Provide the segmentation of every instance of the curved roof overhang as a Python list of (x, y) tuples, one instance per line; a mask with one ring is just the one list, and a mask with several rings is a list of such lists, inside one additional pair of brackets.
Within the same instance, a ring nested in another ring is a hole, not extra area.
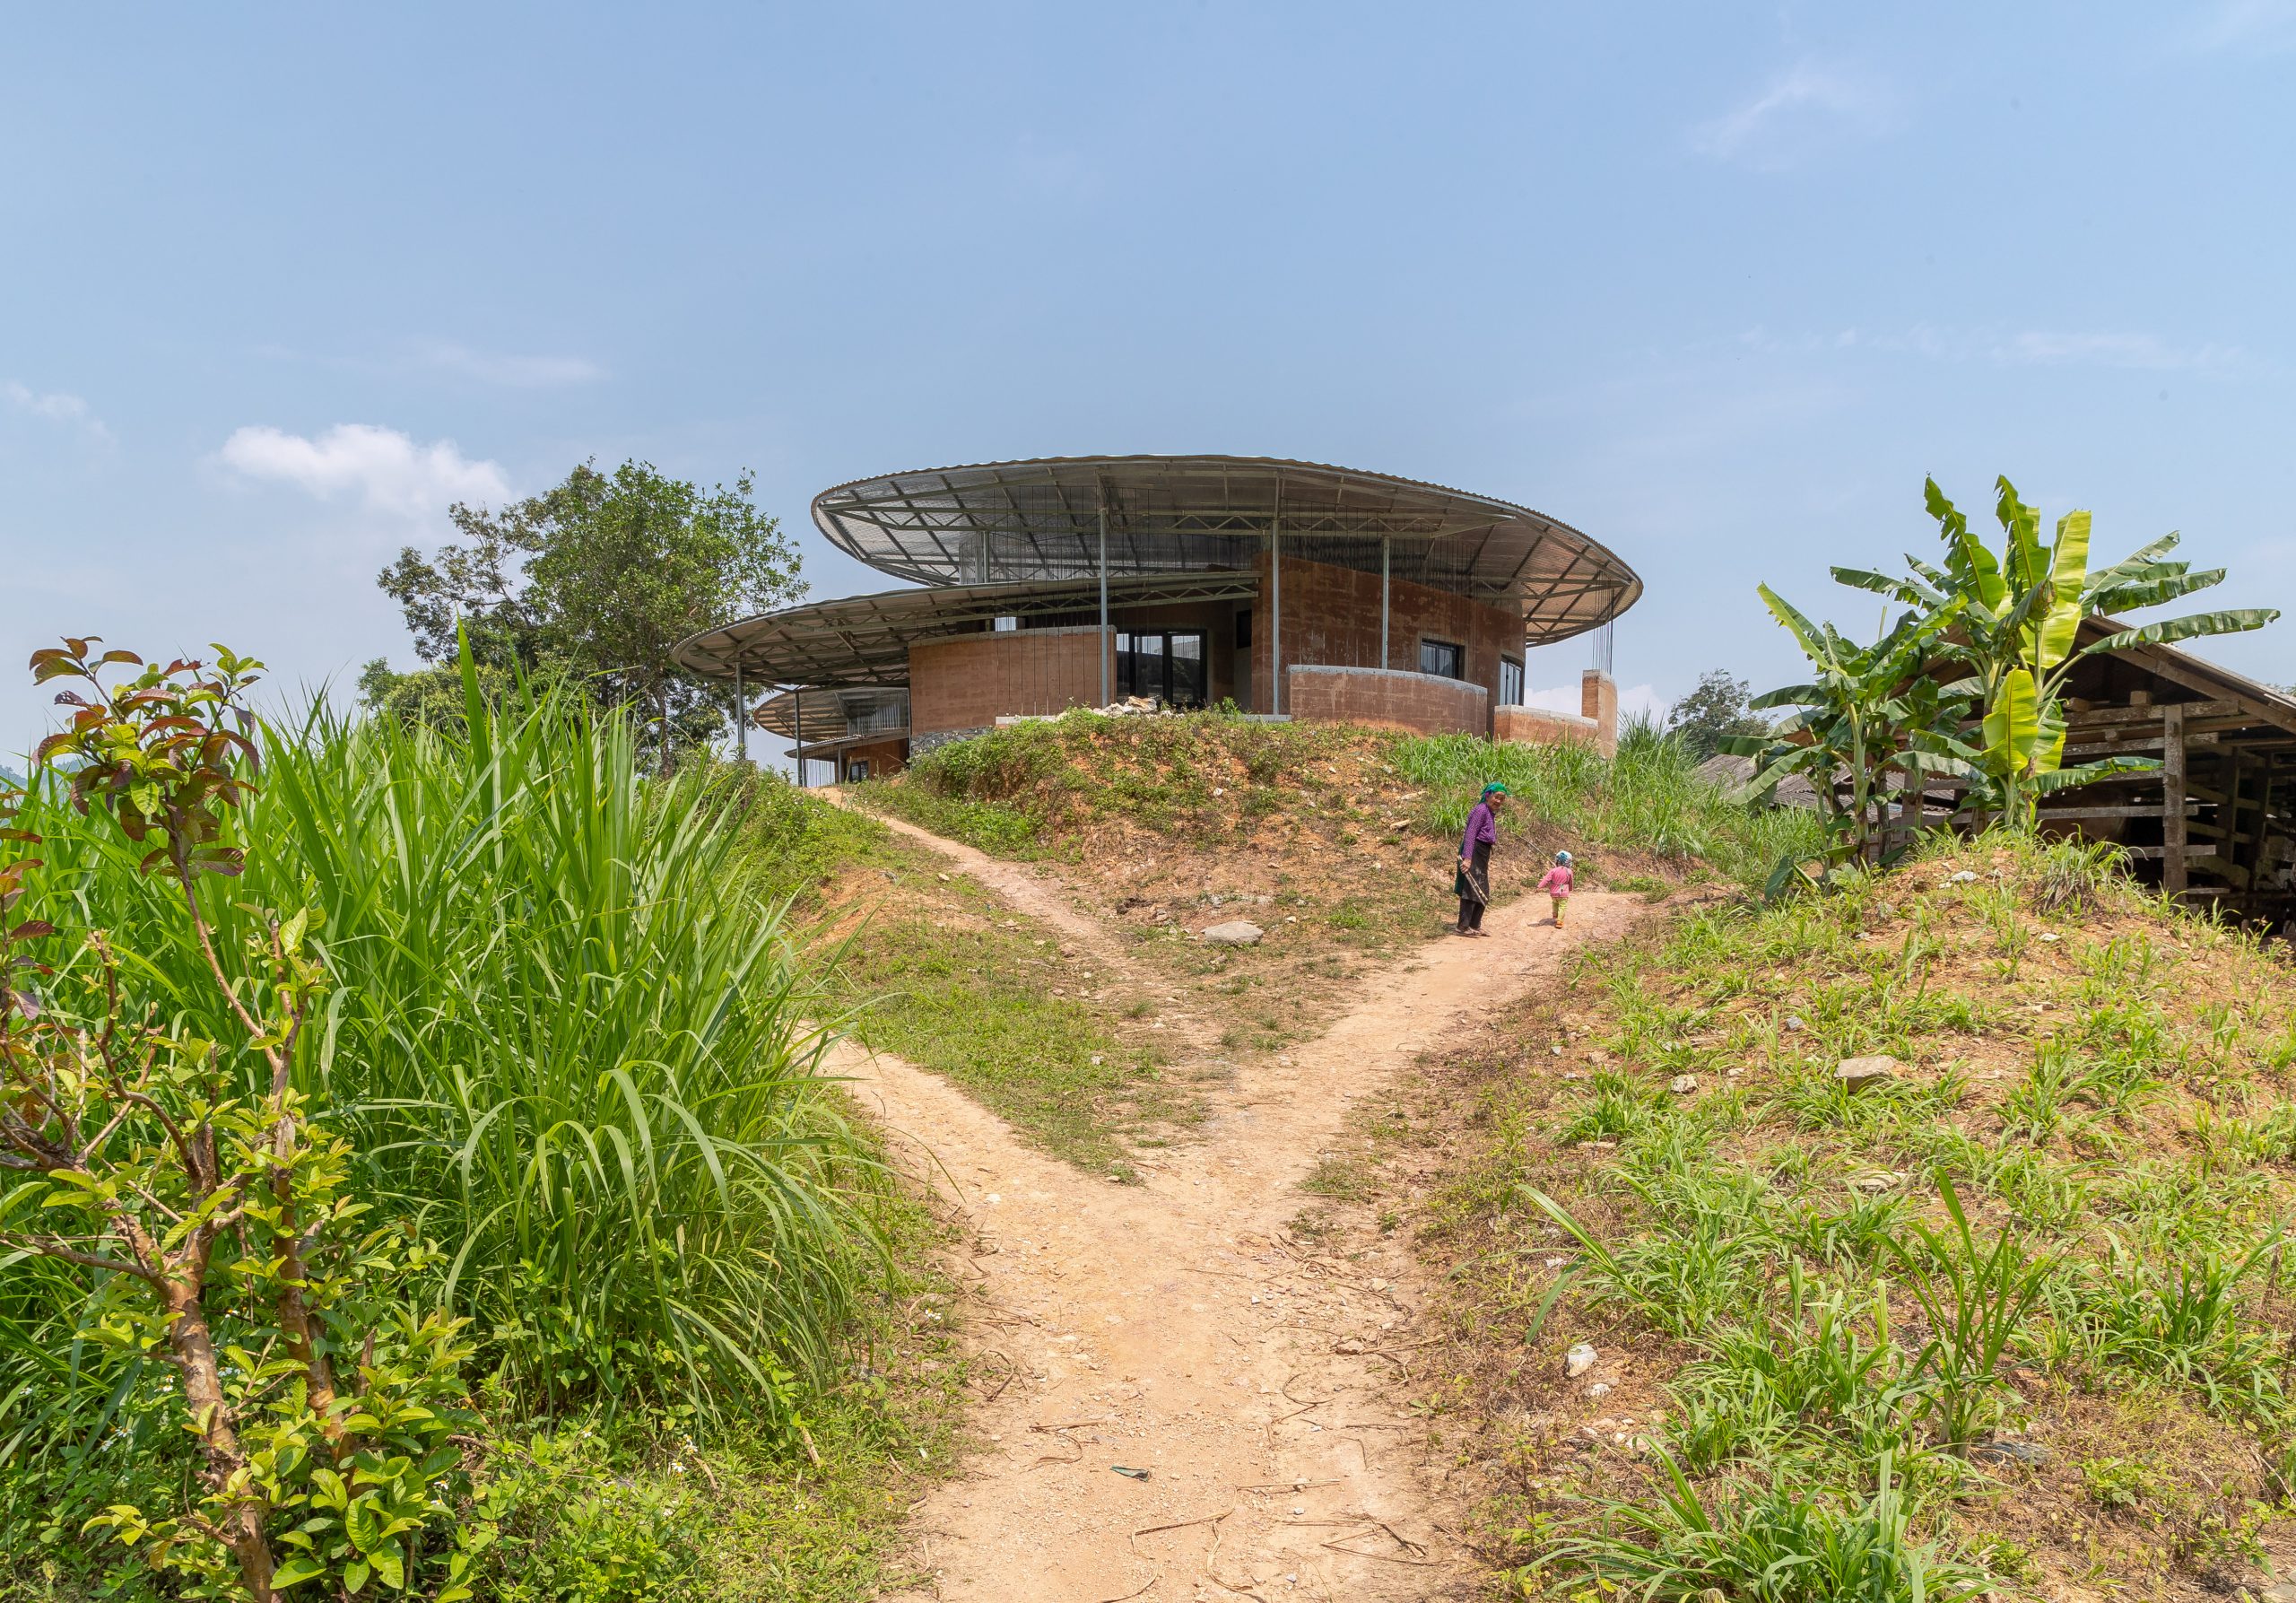
[[(1099, 605), (1099, 580), (1083, 579), (907, 588), (790, 607), (689, 637), (671, 655), (683, 666), (707, 678), (731, 681), (738, 666), (744, 678), (761, 688), (770, 684), (900, 686), (908, 684), (909, 646), (1009, 617), (1027, 619), (1094, 612)], [(1113, 576), (1107, 582), (1110, 604), (1126, 607), (1180, 602), (1250, 599), (1258, 594), (1257, 576), (1248, 571)]]
[(1274, 458), (1214, 456), (1129, 456), (1048, 458), (929, 469), (850, 482), (821, 492), (812, 504), (814, 521), (832, 544), (880, 571), (934, 586), (1091, 578), (1100, 573), (1104, 527), (1107, 571), (1116, 576), (1247, 568), (1279, 532), (1284, 551), (1336, 565), (1378, 571), (1384, 555), (1395, 578), (1500, 605), (1520, 604), (1533, 642), (1563, 640), (1616, 618), (1639, 597), (1642, 581), (1624, 562), (1584, 532), (1526, 507), (1439, 485), (1325, 465)]
[[(898, 687), (847, 685), (781, 692), (755, 705), (750, 716), (752, 723), (762, 729), (812, 744), (845, 743), (900, 737), (908, 733), (908, 692)], [(875, 718), (884, 718), (882, 727), (870, 727)]]

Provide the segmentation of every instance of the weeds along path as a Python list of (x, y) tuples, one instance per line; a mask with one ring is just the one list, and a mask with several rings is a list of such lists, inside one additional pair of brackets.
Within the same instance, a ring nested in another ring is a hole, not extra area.
[(1058, 931), (1122, 971), (1133, 967), (1123, 943), (1073, 903), (1059, 886), (1027, 865), (997, 859), (972, 847), (933, 833), (887, 813), (864, 811), (832, 788), (810, 793), (874, 821), (891, 832), (926, 847), (1004, 900), (1011, 907)]
[[(1470, 1595), (1474, 1564), (1445, 1526), (1444, 1458), (1404, 1402), (1423, 1293), (1402, 1241), (1345, 1258), (1316, 1250), (1286, 1229), (1305, 1199), (1298, 1189), (1361, 1098), (1380, 1092), (1441, 1037), (1544, 982), (1574, 948), (1622, 933), (1645, 909), (1635, 897), (1579, 896), (1570, 931), (1554, 931), (1527, 902), (1492, 912), (1488, 940), (1446, 939), (1371, 977), (1324, 1035), (1252, 1068), (1220, 1096), (1200, 1139), (1176, 1148), (1145, 1186), (1117, 1186), (1027, 1147), (1007, 1127), (938, 1076), (850, 1046), (838, 1064), (917, 1174), (929, 1176), (964, 1231), (975, 1298), (966, 1328), (989, 1396), (973, 1420), (980, 1448), (964, 1471), (928, 1494), (911, 1523), (931, 1583), (901, 1602), (1096, 1603), (1120, 1599), (1422, 1599)], [(1032, 912), (1049, 922), (1057, 894), (1024, 878)], [(921, 832), (908, 832), (968, 867), (968, 854)]]
[(1124, 938), (1079, 907), (1068, 889), (1049, 868), (996, 858), (969, 845), (931, 832), (888, 813), (865, 810), (832, 788), (813, 793), (876, 822), (892, 833), (924, 847), (1000, 898), (1009, 908), (1039, 922), (1094, 956), (1117, 973), (1153, 992), (1166, 1004), (1159, 1011), (1171, 1032), (1170, 1043), (1199, 1051), (1209, 1050), (1220, 1031), (1186, 994), (1175, 989), (1169, 979), (1145, 972)]

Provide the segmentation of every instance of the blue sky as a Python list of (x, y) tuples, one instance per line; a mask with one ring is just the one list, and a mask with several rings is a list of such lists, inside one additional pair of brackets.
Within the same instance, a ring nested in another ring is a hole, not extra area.
[[(1795, 659), (1752, 594), (1757, 579), (1864, 627), (1875, 604), (1825, 581), (1828, 562), (1887, 562), (1935, 539), (1918, 500), (1925, 471), (1975, 508), (2004, 470), (2051, 515), (2085, 504), (2109, 555), (2176, 527), (2194, 557), (2232, 569), (2222, 604), (2296, 606), (2296, 4), (1837, 7), (1344, 4), (50, 7), (17, 12), (0, 78), (0, 752), (30, 745), (48, 716), (18, 666), (33, 647), (75, 631), (157, 651), (226, 640), (295, 684), (348, 678), (367, 658), (412, 654), (373, 574), (401, 544), (440, 538), (446, 503), (537, 491), (582, 458), (639, 456), (705, 483), (754, 469), (761, 502), (802, 533), (816, 595), (882, 583), (825, 549), (804, 516), (817, 488), (893, 469), (1027, 455), (1187, 450), (1294, 456), (1427, 478), (1524, 501), (1594, 532), (1639, 567), (1649, 590), (1617, 632), (1619, 677), (1664, 701), (1712, 666), (1775, 684)], [(2207, 652), (2261, 678), (2296, 679), (2295, 617)], [(1575, 684), (1585, 647), (1534, 653), (1534, 684)]]

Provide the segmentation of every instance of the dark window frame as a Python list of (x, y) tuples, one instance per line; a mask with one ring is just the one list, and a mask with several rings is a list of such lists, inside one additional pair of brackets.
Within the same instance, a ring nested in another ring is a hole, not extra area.
[[(1499, 706), (1524, 706), (1527, 685), (1525, 662), (1503, 656), (1500, 659)], [(1508, 693), (1510, 673), (1514, 682), (1512, 698)]]
[[(1463, 644), (1437, 638), (1422, 636), (1420, 640), (1420, 672), (1424, 675), (1463, 681), (1466, 678), (1466, 650)], [(1447, 673), (1437, 667), (1430, 667), (1430, 651), (1447, 651), (1452, 654), (1453, 670)]]
[[(1151, 628), (1117, 630), (1115, 646), (1115, 679), (1118, 696), (1148, 695), (1169, 705), (1187, 710), (1209, 705), (1211, 686), (1209, 632), (1202, 629)], [(1144, 690), (1137, 672), (1142, 653), (1138, 643), (1145, 638), (1159, 639), (1162, 649), (1154, 656), (1158, 664), (1157, 684)], [(1183, 700), (1173, 694), (1183, 662), (1192, 662), (1198, 683), (1194, 699)], [(1176, 641), (1184, 639), (1194, 640), (1196, 649), (1192, 658), (1173, 649)]]

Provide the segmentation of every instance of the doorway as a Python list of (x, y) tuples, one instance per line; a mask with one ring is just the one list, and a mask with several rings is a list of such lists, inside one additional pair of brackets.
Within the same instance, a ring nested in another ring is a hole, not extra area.
[(1144, 697), (1180, 709), (1202, 708), (1207, 701), (1206, 633), (1202, 631), (1118, 632), (1116, 638), (1117, 685), (1119, 695)]

